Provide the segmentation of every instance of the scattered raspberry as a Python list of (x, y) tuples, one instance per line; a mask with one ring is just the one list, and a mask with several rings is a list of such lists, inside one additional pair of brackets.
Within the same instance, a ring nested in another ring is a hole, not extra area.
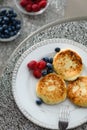
[(47, 1), (45, 0), (43, 0), (39, 2), (39, 4), (40, 8), (44, 8), (47, 4)]
[(28, 68), (32, 70), (36, 69), (37, 67), (37, 62), (35, 60), (31, 60), (33, 61), (30, 61), (27, 65)]
[(37, 4), (33, 4), (32, 7), (32, 11), (35, 12), (39, 11), (40, 9), (39, 5)]
[(38, 4), (41, 0), (35, 0), (34, 4), (35, 3)]
[(37, 68), (41, 70), (45, 68), (46, 66), (46, 62), (43, 60), (39, 61), (37, 64)]
[(32, 5), (30, 4), (28, 4), (25, 8), (27, 12), (31, 12), (32, 10)]
[(24, 7), (28, 4), (28, 1), (26, 0), (21, 0), (20, 3), (21, 6)]
[(33, 73), (34, 77), (39, 78), (43, 75), (42, 74), (40, 70), (34, 70)]
[(32, 5), (33, 4), (32, 0), (27, 0), (28, 2), (28, 4)]

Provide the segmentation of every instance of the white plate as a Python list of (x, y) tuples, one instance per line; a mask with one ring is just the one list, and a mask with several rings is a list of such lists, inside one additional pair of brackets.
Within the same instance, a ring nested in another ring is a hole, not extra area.
[(45, 56), (49, 56), (55, 53), (54, 49), (57, 47), (59, 47), (62, 49), (70, 48), (73, 50), (74, 50), (79, 53), (79, 54), (82, 58), (84, 66), (84, 69), (82, 75), (86, 75), (87, 73), (86, 64), (87, 66), (87, 51), (86, 47), (85, 47), (79, 43), (75, 42), (71, 40), (65, 39), (48, 39), (50, 40), (46, 40), (34, 45), (25, 52), (24, 53), (18, 61), (16, 65), (13, 73), (12, 82), (12, 88), (14, 97), (17, 104), (21, 112), (30, 120), (36, 124), (42, 127), (52, 129), (58, 129), (58, 124), (59, 112), (59, 108), (60, 110), (62, 106), (67, 106), (69, 107), (71, 116), (68, 129), (69, 128), (73, 128), (86, 122), (87, 120), (87, 109), (78, 107), (71, 103), (68, 99), (65, 101), (59, 104), (55, 105), (47, 105), (43, 103), (43, 104), (39, 106), (35, 103), (36, 99), (37, 99), (35, 90), (36, 86), (36, 84), (38, 80), (34, 78), (29, 70), (28, 71), (27, 64), (28, 62), (35, 59), (35, 60), (39, 60), (43, 57)]

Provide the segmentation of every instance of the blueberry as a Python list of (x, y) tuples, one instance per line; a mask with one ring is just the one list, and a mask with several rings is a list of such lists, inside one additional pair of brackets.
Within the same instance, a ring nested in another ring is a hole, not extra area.
[(36, 101), (37, 106), (38, 105), (41, 105), (42, 103), (42, 101), (39, 97)]
[(47, 63), (47, 65), (46, 65), (48, 69), (53, 69), (53, 67), (51, 63)]
[(9, 18), (6, 16), (4, 16), (3, 19), (5, 22), (9, 22)]
[(12, 23), (15, 19), (15, 17), (11, 16), (10, 20)]
[(51, 63), (52, 65), (53, 61), (53, 58), (51, 58), (53, 57), (49, 58), (49, 63)]
[(2, 25), (6, 24), (6, 23), (3, 19), (2, 21)]
[(0, 16), (6, 15), (6, 11), (7, 13), (6, 9), (2, 9), (0, 13)]
[(17, 24), (16, 27), (17, 30), (20, 30), (21, 26), (20, 24)]
[(4, 29), (4, 33), (9, 35), (9, 32), (7, 28), (5, 31)]
[(11, 16), (13, 15), (8, 13), (5, 15), (9, 18), (13, 17)]
[(59, 46), (58, 48), (57, 46), (55, 49), (55, 52), (59, 52), (60, 50)]
[(14, 32), (10, 32), (9, 34), (10, 36), (14, 36)]
[(8, 29), (9, 32), (13, 31), (12, 30), (11, 26), (9, 26)]
[(16, 24), (21, 24), (21, 21), (16, 19)]
[(15, 19), (14, 20), (13, 22), (12, 20), (12, 25), (15, 25), (15, 27), (17, 23)]
[(14, 36), (15, 35), (19, 32), (15, 30), (14, 32)]
[(9, 15), (10, 14), (14, 14), (14, 10), (13, 9), (9, 9), (11, 10), (8, 10)]
[(15, 26), (11, 26), (11, 28), (14, 32), (15, 29)]
[(55, 72), (53, 70), (53, 69), (47, 69), (47, 74)]
[(47, 70), (43, 70), (42, 72), (42, 76), (48, 75), (47, 74)]
[(1, 38), (5, 38), (5, 35), (3, 34), (0, 35)]
[(12, 16), (13, 17), (17, 17), (17, 14), (14, 12)]
[(9, 38), (11, 36), (7, 34), (4, 35), (5, 38)]
[(3, 29), (0, 25), (0, 31), (1, 33)]
[(5, 24), (3, 24), (2, 28), (5, 29), (7, 29), (9, 27)]
[(0, 18), (0, 24), (2, 22), (2, 18)]
[(43, 59), (45, 62), (49, 62), (49, 58), (48, 57), (44, 57)]
[(15, 31), (10, 32), (10, 36), (13, 36), (17, 34), (18, 33), (15, 29)]

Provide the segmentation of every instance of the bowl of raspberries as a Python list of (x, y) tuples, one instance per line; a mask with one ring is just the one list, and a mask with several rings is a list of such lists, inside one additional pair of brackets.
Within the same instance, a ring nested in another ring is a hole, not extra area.
[(16, 5), (21, 12), (25, 14), (32, 15), (38, 15), (43, 13), (47, 8), (49, 4), (48, 0), (15, 0)]
[(20, 12), (13, 8), (8, 6), (3, 6), (1, 7), (0, 8), (0, 41), (5, 42), (11, 41), (17, 38), (21, 32), (22, 30), (23, 20), (21, 15)]

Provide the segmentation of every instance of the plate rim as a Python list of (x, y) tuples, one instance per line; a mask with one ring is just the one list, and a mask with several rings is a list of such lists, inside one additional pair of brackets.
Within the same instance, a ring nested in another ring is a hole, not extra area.
[[(58, 42), (56, 43), (61, 42), (61, 43), (63, 42), (65, 44), (70, 44), (76, 46), (81, 49), (82, 48), (87, 54), (87, 50), (86, 46), (82, 45), (82, 44), (77, 42), (73, 40), (62, 38), (51, 38), (53, 39), (48, 39), (41, 41), (36, 44), (33, 45), (24, 52), (18, 60), (13, 71), (12, 78), (12, 93), (15, 101), (19, 109), (26, 118), (37, 125), (44, 128), (51, 129), (59, 129), (54, 127), (56, 126), (52, 125), (49, 125), (39, 121), (40, 120), (38, 120), (34, 118), (33, 117), (33, 116), (28, 113), (22, 106), (22, 105), (17, 99), (16, 91), (15, 87), (16, 83), (16, 78), (18, 70), (22, 62), (27, 55), (34, 50), (38, 48), (36, 47), (39, 47), (43, 45), (47, 45), (48, 42), (52, 42), (49, 44), (54, 44), (54, 42)], [(84, 118), (84, 120), (80, 121), (78, 125), (71, 127), (69, 129), (78, 127), (79, 126), (83, 124), (87, 121), (87, 119)]]

